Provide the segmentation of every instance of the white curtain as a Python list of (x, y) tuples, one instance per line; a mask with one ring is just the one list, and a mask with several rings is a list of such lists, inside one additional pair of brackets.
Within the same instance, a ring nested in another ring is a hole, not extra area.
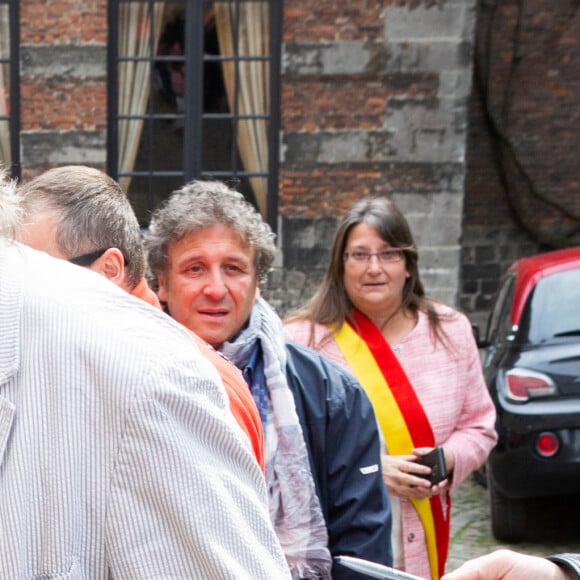
[[(10, 40), (9, 5), (0, 5), (0, 58), (4, 59), (8, 59), (10, 55)], [(0, 63), (0, 117), (5, 116), (9, 114), (9, 73), (10, 71), (8, 63)], [(0, 120), (0, 166), (9, 167), (11, 163), (10, 134), (10, 124), (8, 120)]]
[[(149, 57), (152, 49), (154, 53), (158, 44), (162, 25), (164, 2), (155, 3), (153, 19), (155, 27), (153, 31), (147, 2), (122, 2), (119, 6), (119, 57)], [(119, 62), (119, 92), (118, 115), (141, 115), (145, 113), (150, 87), (151, 64), (148, 60)], [(138, 149), (143, 125), (143, 119), (119, 120), (119, 157), (118, 168), (120, 173), (133, 170)], [(124, 191), (128, 191), (131, 177), (123, 177), (119, 180)], [(151, 44), (151, 33), (153, 33), (153, 48)]]
[[(232, 2), (216, 2), (214, 6), (218, 38), (221, 56), (267, 56), (269, 52), (269, 2), (260, 2), (243, 1), (236, 4)], [(236, 110), (239, 115), (252, 114), (267, 114), (269, 109), (269, 65), (267, 61), (238, 61), (238, 75), (236, 79), (236, 63), (232, 61), (224, 61), (222, 65), (230, 113)], [(268, 151), (267, 120), (262, 119), (239, 120), (237, 143), (245, 171), (267, 173), (268, 165)], [(260, 211), (265, 219), (267, 207), (267, 179), (263, 177), (251, 177), (250, 181)], [(235, 37), (236, 17), (239, 19), (238, 51), (234, 45)], [(238, 93), (236, 102), (236, 83)]]

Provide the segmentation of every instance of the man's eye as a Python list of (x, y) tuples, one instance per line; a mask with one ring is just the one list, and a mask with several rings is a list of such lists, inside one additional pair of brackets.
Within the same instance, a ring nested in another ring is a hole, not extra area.
[(231, 264), (229, 264), (225, 266), (225, 270), (228, 272), (233, 273), (237, 273), (242, 271), (241, 267), (237, 265)]

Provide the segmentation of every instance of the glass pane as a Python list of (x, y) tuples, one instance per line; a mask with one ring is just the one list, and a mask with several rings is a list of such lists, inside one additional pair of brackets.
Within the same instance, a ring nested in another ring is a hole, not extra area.
[(10, 135), (11, 128), (9, 119), (10, 111), (10, 36), (9, 8), (8, 5), (0, 5), (0, 165), (9, 166), (11, 162)]
[(269, 54), (269, 18), (270, 8), (269, 1), (251, 2), (244, 0), (231, 0), (223, 2), (215, 2), (208, 8), (207, 12), (211, 17), (215, 17), (218, 34), (221, 55), (226, 57), (249, 56), (264, 56)]
[(0, 59), (9, 59), (10, 53), (10, 37), (9, 14), (9, 9), (8, 5), (0, 5)]
[(149, 225), (150, 212), (161, 204), (172, 192), (180, 187), (183, 183), (182, 177), (177, 177), (154, 175), (150, 175), (146, 177), (134, 177), (129, 188), (128, 197), (134, 209), (140, 224), (144, 228)]
[(183, 113), (184, 108), (183, 103), (185, 88), (185, 11), (183, 6), (178, 5), (168, 5), (164, 12), (161, 27), (161, 31), (155, 54), (158, 58), (155, 63), (154, 89), (162, 96), (168, 110), (164, 112)]
[(580, 334), (580, 270), (572, 270), (547, 277), (539, 281), (531, 297), (529, 338), (531, 343), (540, 343), (558, 336), (562, 337)]
[(9, 121), (0, 121), (0, 165), (9, 166), (11, 162), (10, 137), (10, 126)]
[(203, 123), (202, 171), (231, 171), (241, 169), (241, 164), (233, 139), (232, 121), (229, 119), (205, 119)]
[(268, 63), (261, 61), (241, 61), (238, 66), (238, 110), (246, 114), (267, 114), (269, 109), (269, 67)]
[(204, 82), (203, 108), (204, 112), (213, 113), (223, 113), (228, 112), (228, 108), (225, 85), (223, 75), (222, 64), (219, 59), (220, 49), (215, 22), (215, 18), (212, 13), (211, 17), (207, 19), (204, 31), (204, 61), (203, 68)]
[(241, 119), (238, 123), (238, 134), (239, 132), (238, 144), (241, 150), (241, 156), (247, 171), (254, 173), (261, 173), (266, 174), (268, 166), (268, 122), (263, 119), (253, 119), (247, 120)]
[(162, 172), (173, 171), (180, 171), (183, 152), (183, 125), (181, 120), (168, 120), (151, 118), (144, 122), (135, 164), (135, 171)]

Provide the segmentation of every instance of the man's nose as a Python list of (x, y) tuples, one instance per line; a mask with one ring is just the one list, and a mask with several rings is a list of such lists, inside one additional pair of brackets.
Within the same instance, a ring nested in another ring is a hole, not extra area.
[(227, 290), (223, 274), (219, 268), (217, 268), (208, 272), (204, 287), (204, 293), (208, 296), (214, 299), (221, 299), (226, 294)]

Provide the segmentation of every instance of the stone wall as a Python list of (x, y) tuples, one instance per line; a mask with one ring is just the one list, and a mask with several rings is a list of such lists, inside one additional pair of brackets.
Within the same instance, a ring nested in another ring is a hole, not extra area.
[(21, 159), (23, 167), (23, 177), (27, 178), (55, 165), (82, 163), (105, 168), (106, 152), (106, 74), (107, 0), (91, 0), (80, 3), (76, 0), (51, 0), (41, 3), (31, 0), (20, 0), (21, 36)]
[(419, 247), (421, 270), (428, 293), (449, 303), (457, 305), (458, 293), (468, 99), (472, 75), (471, 61), (476, 1), (450, 0), (443, 2), (418, 1), (362, 0), (351, 2), (323, 0), (314, 4), (306, 0), (296, 0), (286, 12), (284, 32), (282, 104), (282, 154), (280, 180), (280, 268), (272, 275), (268, 296), (283, 313), (310, 297), (326, 266), (330, 242), (337, 220), (354, 201), (364, 196), (389, 195), (408, 217)]
[[(496, 165), (497, 141), (491, 137), (478, 91), (472, 91), (474, 46), (480, 50), (491, 25), (495, 35), (490, 56), (494, 74), (493, 106), (501, 104), (511, 65), (510, 43), (518, 14), (522, 17), (526, 65), (516, 70), (509, 124), (528, 166), (537, 169), (541, 187), (569, 211), (569, 215), (554, 215), (537, 199), (528, 204), (541, 227), (553, 225), (560, 235), (576, 225), (580, 202), (575, 123), (580, 107), (578, 16), (572, 0), (547, 5), (539, 0), (497, 3), (503, 10), (491, 15), (491, 3), (480, 0), (299, 0), (285, 4), (281, 116), (282, 120), (279, 213), (279, 255), (268, 294), (283, 313), (309, 298), (323, 274), (336, 221), (360, 196), (390, 195), (408, 217), (419, 245), (421, 270), (429, 294), (464, 308), (476, 320), (484, 320), (500, 275), (512, 259), (549, 247), (519, 222)], [(106, 83), (107, 1), (49, 0), (43, 3), (21, 0), (21, 147), (24, 178), (51, 166), (67, 163), (84, 163), (106, 168)], [(512, 166), (507, 175), (522, 189)], [(520, 114), (530, 112), (527, 125)]]
[(509, 264), (517, 258), (567, 245), (580, 244), (580, 172), (576, 154), (580, 109), (580, 82), (577, 72), (580, 65), (580, 11), (577, 3), (570, 1), (547, 3), (542, 0), (509, 1), (493, 3), (480, 0), (478, 4), (475, 62), (475, 76), (469, 110), (469, 127), (463, 232), (463, 266), (460, 304), (468, 311), (473, 319), (484, 320), (501, 276)]

